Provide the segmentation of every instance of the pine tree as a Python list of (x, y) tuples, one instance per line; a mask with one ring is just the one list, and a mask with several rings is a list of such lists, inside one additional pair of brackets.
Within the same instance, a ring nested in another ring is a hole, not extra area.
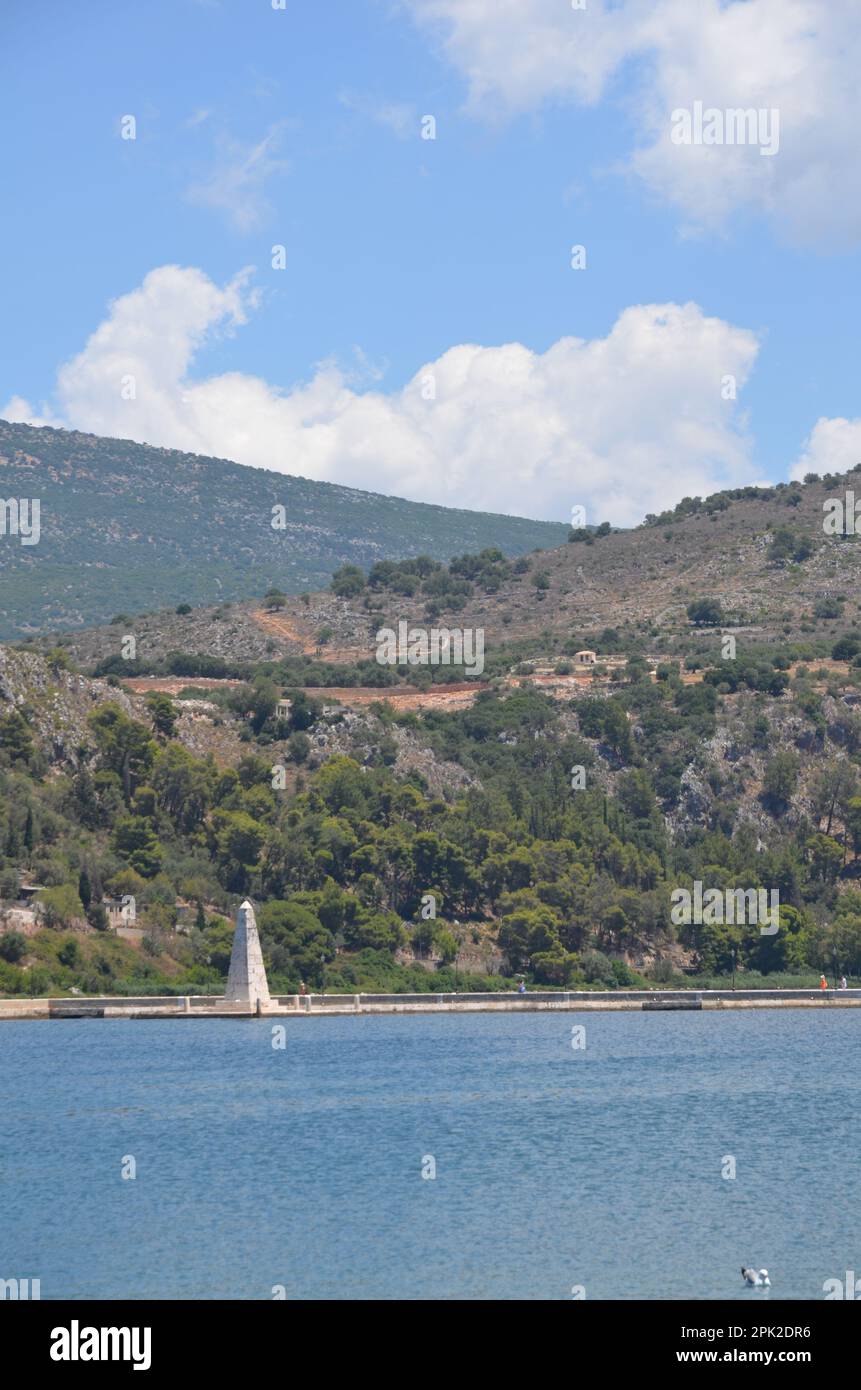
[(4, 750), (12, 763), (21, 762), (28, 763), (33, 753), (33, 745), (28, 725), (23, 715), (16, 708), (0, 718), (0, 749)]

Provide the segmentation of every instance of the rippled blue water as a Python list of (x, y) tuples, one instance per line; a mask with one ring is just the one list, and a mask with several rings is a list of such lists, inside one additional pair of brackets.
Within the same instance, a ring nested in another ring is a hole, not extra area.
[[(571, 1298), (572, 1285), (584, 1285), (587, 1298), (769, 1297), (741, 1286), (741, 1263), (769, 1267), (775, 1298), (821, 1299), (823, 1281), (861, 1267), (859, 1131), (861, 1013), (849, 1009), (670, 1014), (496, 1014), (288, 1019), (286, 1050), (273, 1050), (271, 1020), (2, 1022), (0, 1030), (0, 1278), (40, 1277), (43, 1298), (270, 1298), (277, 1284), (292, 1298)], [(586, 1027), (585, 1051), (570, 1047), (573, 1024)], [(122, 1159), (136, 1158), (136, 1180), (121, 1179)], [(720, 1177), (726, 1155), (736, 1159), (736, 1180)], [(435, 1158), (436, 1179), (421, 1178), (425, 1155)]]

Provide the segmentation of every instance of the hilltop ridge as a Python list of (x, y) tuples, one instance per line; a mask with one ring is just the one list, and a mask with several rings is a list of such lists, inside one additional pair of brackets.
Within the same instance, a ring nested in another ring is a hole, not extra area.
[(185, 601), (195, 604), (247, 598), (275, 583), (288, 594), (321, 588), (342, 563), (369, 565), (382, 558), (428, 553), (439, 559), (493, 544), (514, 555), (564, 540), (563, 524), (440, 507), (125, 440), (0, 421), (0, 497), (40, 499), (41, 534), (37, 544), (21, 544), (7, 535), (0, 546), (0, 641), (51, 629), (80, 627), (106, 621), (119, 610), (135, 613)]

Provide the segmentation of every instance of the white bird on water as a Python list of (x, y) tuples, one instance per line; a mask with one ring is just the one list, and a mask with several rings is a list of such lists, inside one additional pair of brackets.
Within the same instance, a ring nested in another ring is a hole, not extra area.
[(752, 1268), (742, 1266), (741, 1271), (743, 1277), (746, 1283), (751, 1286), (766, 1286), (770, 1287), (770, 1281), (767, 1269), (762, 1269), (757, 1271)]

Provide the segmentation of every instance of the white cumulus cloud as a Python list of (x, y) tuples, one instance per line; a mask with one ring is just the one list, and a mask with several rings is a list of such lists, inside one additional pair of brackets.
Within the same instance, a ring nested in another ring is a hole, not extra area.
[(831, 418), (821, 417), (816, 423), (804, 445), (803, 452), (791, 470), (791, 477), (799, 481), (808, 473), (840, 473), (852, 470), (861, 462), (861, 419)]
[[(756, 335), (706, 314), (695, 304), (635, 305), (623, 311), (605, 338), (565, 337), (540, 354), (519, 343), (455, 346), (421, 367), (401, 390), (357, 389), (350, 375), (333, 362), (320, 364), (310, 379), (289, 389), (238, 371), (203, 378), (193, 376), (194, 355), (213, 335), (234, 332), (256, 305), (247, 271), (221, 289), (198, 269), (167, 266), (151, 271), (140, 287), (116, 300), (85, 346), (58, 374), (56, 407), (47, 407), (73, 428), (231, 459), (241, 463), (439, 504), (568, 521), (572, 505), (586, 505), (588, 520), (629, 524), (680, 499), (751, 481), (755, 475), (744, 415), (721, 389), (728, 375), (742, 388), (758, 356)], [(32, 418), (29, 406), (16, 397), (16, 419)]]
[(41, 411), (35, 410), (25, 398), (14, 394), (2, 409), (2, 418), (9, 422), (27, 424), (37, 427), (45, 427), (62, 428), (64, 422), (52, 414), (47, 406), (43, 406)]
[[(718, 228), (741, 206), (769, 216), (780, 231), (799, 241), (834, 244), (856, 242), (861, 234), (861, 173), (856, 153), (856, 132), (861, 122), (861, 7), (856, 0), (594, 0), (578, 11), (563, 0), (407, 0), (419, 24), (438, 36), (444, 52), (468, 83), (467, 108), (474, 114), (495, 118), (531, 110), (548, 101), (587, 104), (605, 98), (624, 99), (633, 123), (627, 164), (655, 194), (676, 204), (687, 226)], [(779, 111), (779, 151), (770, 158), (753, 145), (675, 145), (670, 138), (672, 112), (698, 101), (706, 108)]]
[(603, 0), (588, 0), (588, 9), (575, 12), (567, 0), (405, 0), (419, 22), (437, 36), (447, 57), (468, 81), (468, 107), (474, 114), (500, 116), (528, 111), (549, 99), (594, 101), (601, 97), (606, 81), (637, 41), (631, 26), (630, 3), (618, 9), (608, 7)]

